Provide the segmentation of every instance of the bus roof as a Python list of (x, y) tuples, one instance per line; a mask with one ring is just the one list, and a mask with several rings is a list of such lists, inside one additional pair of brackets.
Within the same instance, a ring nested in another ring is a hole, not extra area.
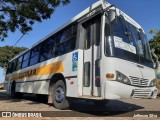
[[(92, 10), (97, 8), (101, 6), (102, 6), (102, 2), (100, 1), (97, 2), (93, 4), (77, 15), (70, 20), (66, 23), (54, 31), (49, 34), (39, 41), (33, 45), (33, 46), (26, 50), (22, 52), (9, 61), (10, 62), (15, 59), (22, 55), (22, 54), (26, 52), (40, 43), (52, 35), (53, 35), (59, 31), (72, 23), (86, 15)], [(133, 25), (137, 28), (139, 29), (140, 28), (143, 30), (141, 26), (134, 20), (126, 14), (117, 8), (116, 7), (116, 11), (118, 16), (120, 15), (124, 16), (124, 19)], [(106, 2), (106, 7), (108, 7), (112, 4)]]

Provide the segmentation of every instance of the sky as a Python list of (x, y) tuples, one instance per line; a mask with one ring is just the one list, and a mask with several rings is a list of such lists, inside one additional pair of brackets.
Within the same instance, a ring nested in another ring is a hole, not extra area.
[[(16, 46), (22, 47), (23, 46), (28, 48), (30, 47), (38, 41), (40, 40), (64, 24), (75, 16), (89, 6), (98, 1), (99, 0), (71, 0), (70, 4), (66, 6), (62, 6), (62, 5), (57, 8), (51, 17), (51, 19), (43, 21), (44, 22), (34, 24), (33, 26), (33, 30), (25, 35)], [(106, 0), (111, 4), (113, 4), (127, 14), (142, 26), (148, 37), (149, 40), (153, 36), (149, 34), (149, 30), (153, 28), (156, 29), (160, 29), (160, 0)], [(18, 30), (17, 32), (8, 34), (8, 38), (6, 38), (4, 42), (0, 42), (0, 46), (3, 46), (8, 45), (13, 46), (16, 42), (22, 35)], [(4, 73), (2, 69), (0, 67), (0, 83), (4, 81)]]

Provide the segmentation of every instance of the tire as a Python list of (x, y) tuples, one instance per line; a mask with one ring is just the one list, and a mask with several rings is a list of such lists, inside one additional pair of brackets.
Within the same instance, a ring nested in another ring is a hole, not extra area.
[(23, 97), (23, 93), (18, 92), (14, 91), (16, 90), (16, 84), (17, 83), (13, 82), (11, 88), (11, 95), (10, 93), (11, 98), (22, 98)]
[(54, 107), (61, 110), (68, 109), (69, 107), (69, 102), (66, 97), (66, 88), (64, 82), (62, 80), (58, 80), (53, 86), (53, 93), (52, 98)]
[(95, 100), (97, 101), (93, 101), (94, 105), (100, 107), (102, 107), (106, 105), (109, 101), (105, 100), (101, 101), (99, 100)]

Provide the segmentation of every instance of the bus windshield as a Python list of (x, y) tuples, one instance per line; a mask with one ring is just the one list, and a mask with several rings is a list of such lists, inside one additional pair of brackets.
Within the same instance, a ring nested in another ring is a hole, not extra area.
[[(125, 20), (122, 16), (118, 16), (117, 18), (110, 22), (110, 35), (112, 39), (111, 41), (106, 41), (106, 48), (105, 46), (106, 51), (106, 55), (112, 56), (130, 61), (142, 64), (149, 67), (153, 67), (153, 64), (150, 49), (148, 41), (146, 36), (143, 32), (143, 31), (137, 28)], [(105, 34), (108, 35), (108, 33)], [(107, 30), (106, 32), (108, 32)]]

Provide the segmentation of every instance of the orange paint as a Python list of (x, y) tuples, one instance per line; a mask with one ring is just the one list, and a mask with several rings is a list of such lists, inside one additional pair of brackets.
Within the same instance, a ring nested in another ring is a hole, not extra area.
[(64, 72), (64, 69), (63, 64), (60, 60), (59, 62), (52, 63), (44, 66), (39, 67), (29, 70), (14, 74), (13, 76), (12, 74), (12, 79), (10, 80), (16, 80), (24, 78), (30, 78), (35, 76), (39, 76), (53, 74), (59, 72)]

